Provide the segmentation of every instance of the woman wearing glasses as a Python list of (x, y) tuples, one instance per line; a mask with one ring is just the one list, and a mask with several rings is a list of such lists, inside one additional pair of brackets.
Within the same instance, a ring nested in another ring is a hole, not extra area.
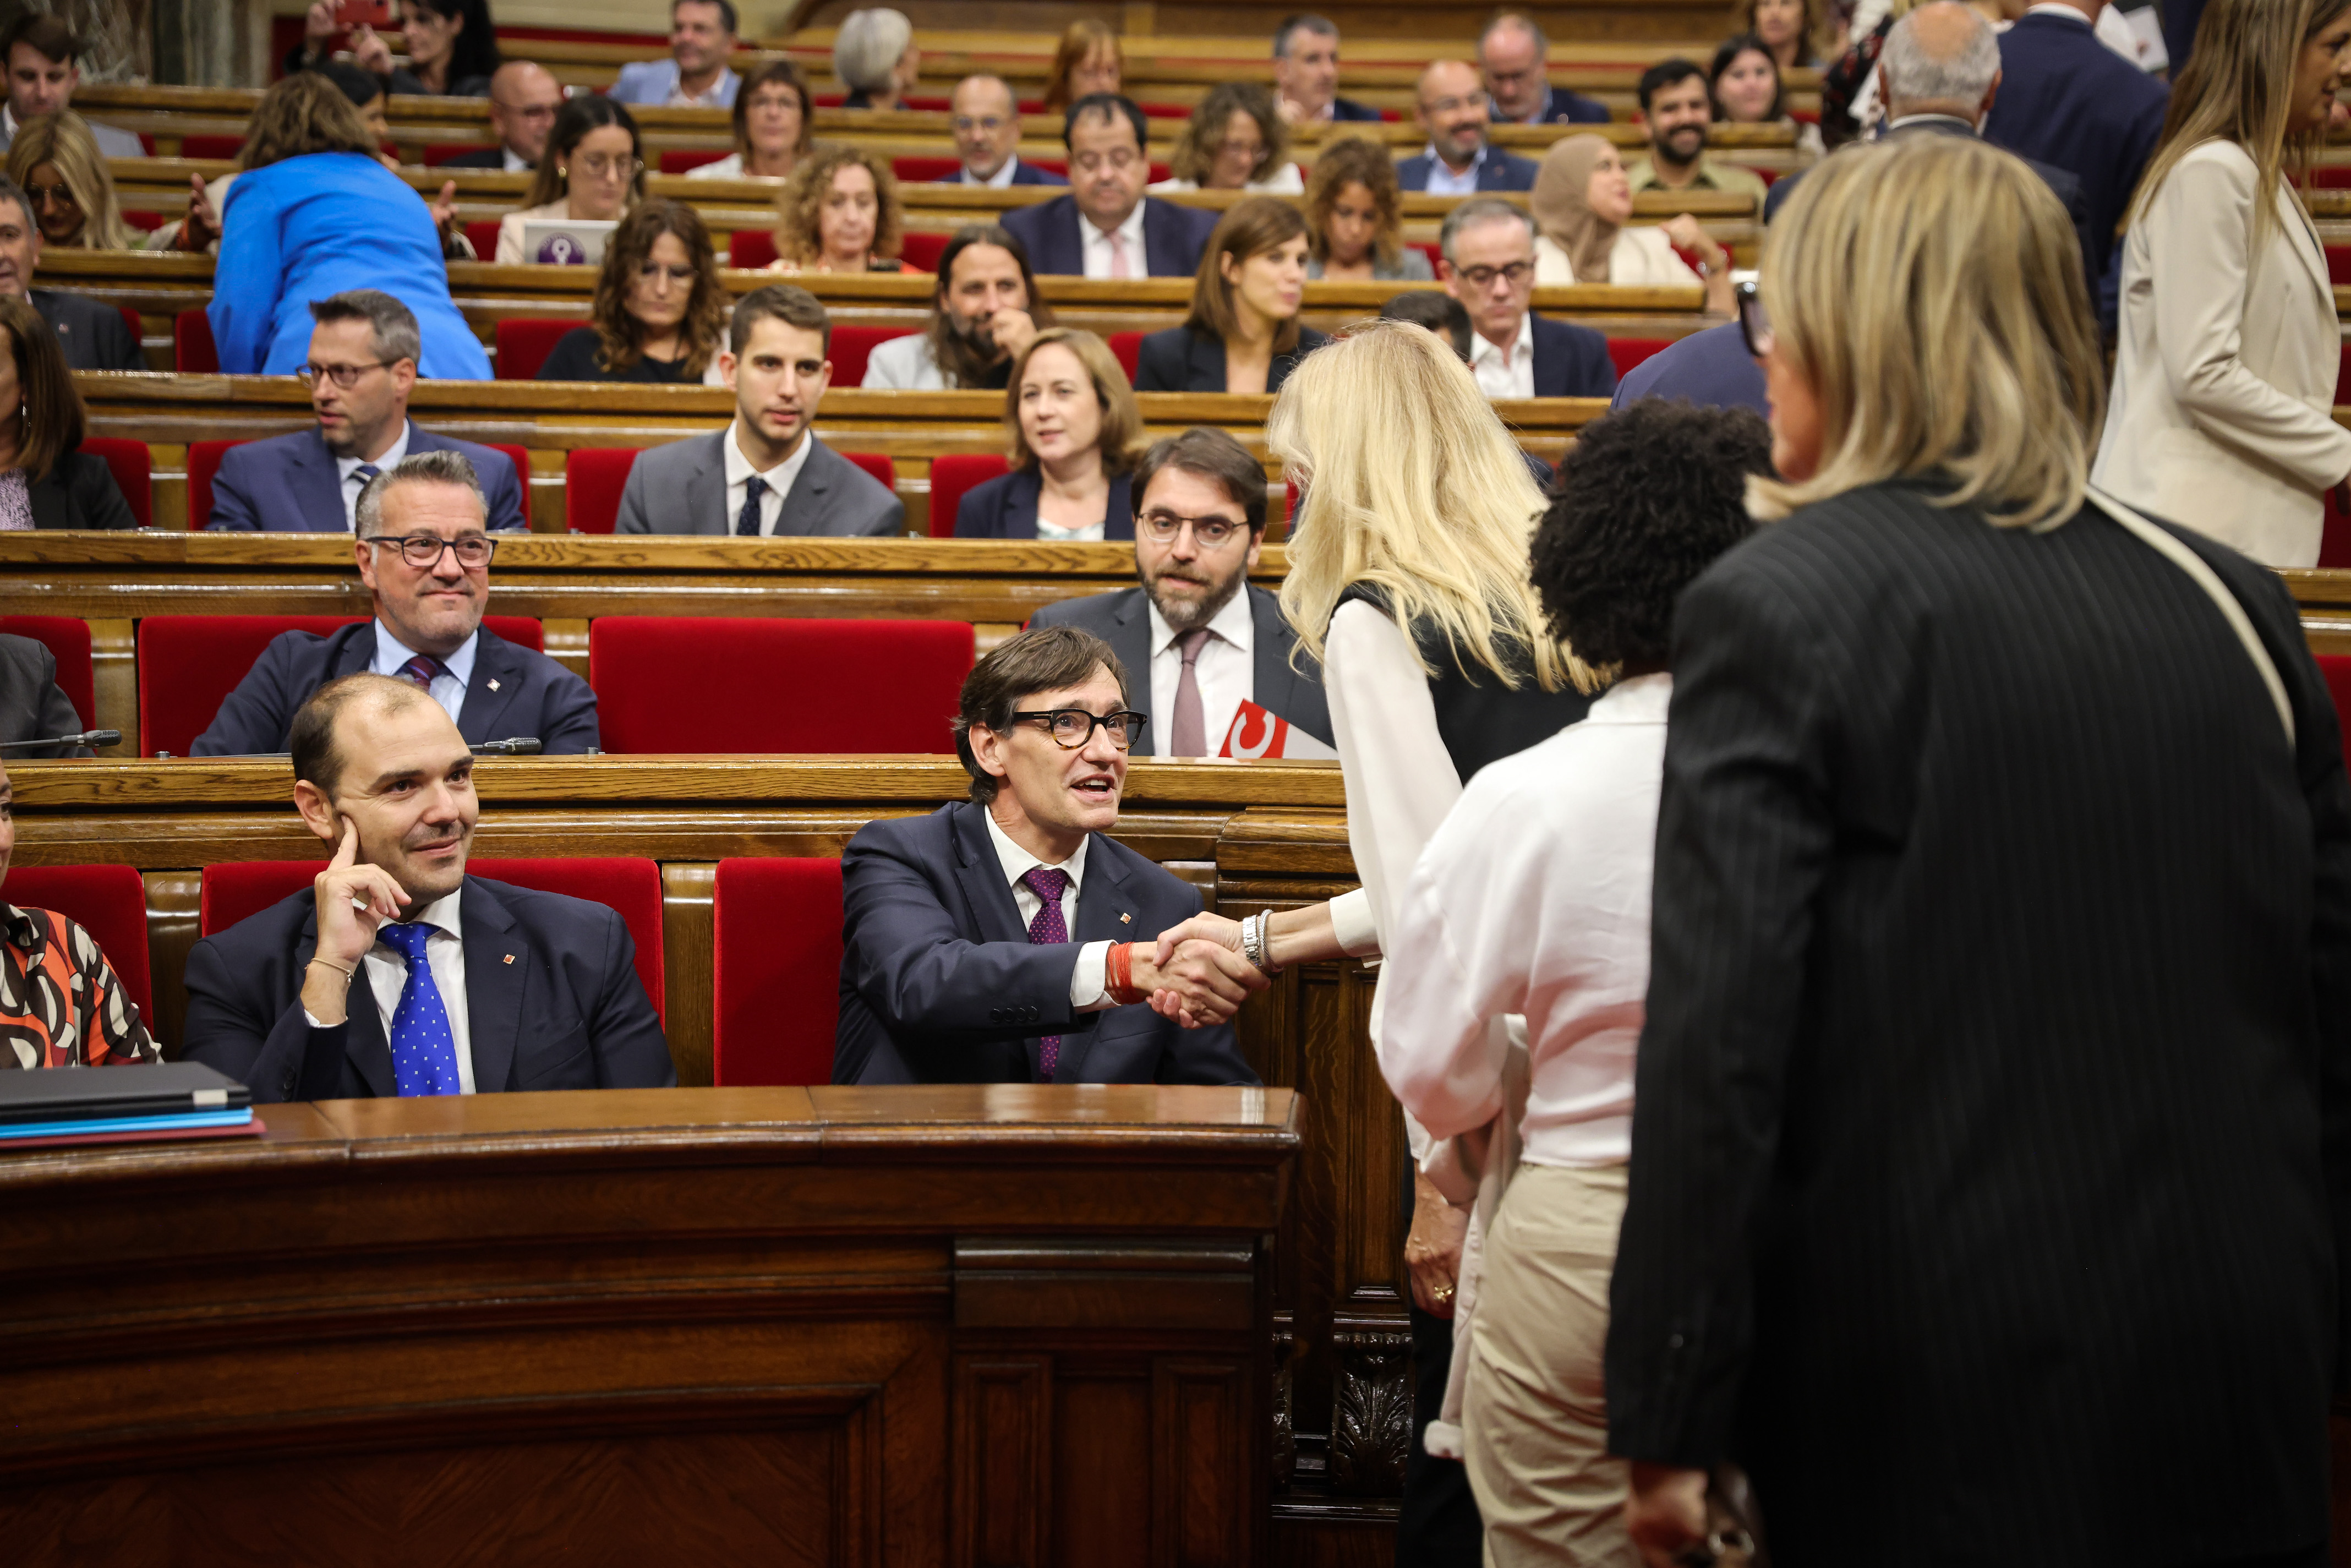
[(1185, 324), (1144, 338), (1134, 386), (1140, 392), (1271, 392), (1278, 391), (1305, 356), (1330, 340), (1324, 334), (1300, 325), (1298, 315), (1306, 281), (1309, 239), (1306, 221), (1295, 206), (1276, 197), (1256, 197), (1237, 204), (1220, 220), (1201, 257), (1190, 314)]
[(522, 210), (506, 214), (500, 221), (495, 261), (502, 265), (520, 265), (538, 259), (524, 254), (524, 225), (532, 220), (615, 221), (644, 194), (642, 142), (634, 119), (624, 106), (601, 95), (585, 94), (567, 100), (557, 114), (545, 153), (536, 170)]
[(706, 228), (694, 209), (681, 202), (652, 197), (622, 219), (606, 248), (591, 308), (591, 321), (559, 339), (537, 374), (540, 381), (721, 384), (716, 361), (728, 319), (728, 304)]
[(687, 178), (785, 180), (811, 151), (813, 108), (809, 84), (797, 65), (789, 60), (772, 60), (746, 74), (739, 86), (732, 112), (735, 151), (726, 157), (688, 171)]
[(0, 338), (5, 338), (5, 357), (0, 357), (0, 409), (11, 411), (0, 416), (0, 531), (32, 529), (128, 529), (138, 526), (103, 459), (78, 450), (85, 434), (86, 412), (54, 330), (30, 304), (20, 298), (0, 296)]
[[(1730, 254), (1686, 213), (1663, 225), (1632, 225), (1633, 194), (1623, 158), (1612, 144), (1595, 134), (1578, 134), (1556, 141), (1544, 155), (1530, 200), (1537, 232), (1535, 283), (1540, 287), (1577, 283), (1627, 285), (1703, 285), (1708, 310), (1724, 316), (1732, 312)], [(1703, 270), (1693, 267), (1681, 252), (1698, 256)]]
[(1150, 185), (1151, 193), (1231, 190), (1276, 194), (1296, 194), (1305, 188), (1300, 167), (1287, 158), (1288, 131), (1277, 111), (1272, 92), (1256, 83), (1227, 82), (1212, 88), (1195, 111), (1170, 158), (1171, 178)]
[(833, 143), (800, 164), (778, 198), (779, 223), (773, 235), (778, 258), (768, 270), (783, 272), (896, 272), (904, 269), (897, 258), (903, 237), (903, 211), (893, 174), (884, 160), (856, 144)]
[(1051, 329), (1038, 334), (1015, 361), (1006, 402), (1012, 472), (967, 491), (958, 507), (955, 537), (1077, 541), (1134, 538), (1130, 484), (1142, 423), (1136, 402), (1113, 355), (1095, 333), (1071, 329)]
[(488, 356), (450, 297), (442, 239), (432, 207), (379, 159), (376, 143), (347, 96), (322, 74), (306, 70), (267, 89), (249, 120), (239, 175), (228, 202), (208, 314), (222, 371), (234, 374), (288, 374), (308, 359), (313, 325), (309, 303), (350, 289), (380, 288), (401, 299), (417, 319), (421, 340), (419, 374), (434, 379), (489, 380)]
[(139, 237), (122, 222), (110, 172), (82, 117), (70, 110), (34, 118), (21, 127), (7, 149), (6, 173), (27, 195), (45, 246), (118, 250), (136, 248)]

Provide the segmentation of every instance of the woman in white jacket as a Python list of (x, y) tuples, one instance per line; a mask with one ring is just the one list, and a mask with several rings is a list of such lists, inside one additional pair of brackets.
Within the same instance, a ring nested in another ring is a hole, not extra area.
[(2205, 11), (2193, 56), (2174, 87), (2164, 130), (2134, 201), (2124, 248), (2118, 365), (2092, 482), (2126, 503), (2213, 537), (2273, 567), (2310, 567), (2318, 559), (2325, 492), (2351, 476), (2351, 434), (2332, 420), (2342, 340), (2324, 249), (2294, 183), (2323, 141), (2351, 47), (2351, 0), (2217, 0)]

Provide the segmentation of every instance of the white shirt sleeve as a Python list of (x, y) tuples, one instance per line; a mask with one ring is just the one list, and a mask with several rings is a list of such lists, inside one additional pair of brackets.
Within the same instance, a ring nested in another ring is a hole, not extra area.
[(1072, 1009), (1079, 1012), (1100, 1011), (1117, 1005), (1109, 996), (1106, 987), (1106, 953), (1112, 944), (1105, 939), (1085, 943), (1080, 949), (1071, 977), (1070, 997)]
[(1329, 906), (1334, 935), (1343, 952), (1350, 956), (1377, 958), (1381, 956), (1380, 935), (1372, 910), (1368, 890), (1361, 886), (1331, 901)]

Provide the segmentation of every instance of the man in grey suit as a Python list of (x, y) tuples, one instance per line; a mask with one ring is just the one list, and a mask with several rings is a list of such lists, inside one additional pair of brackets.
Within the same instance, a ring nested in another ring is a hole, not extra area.
[(831, 376), (829, 317), (821, 303), (798, 286), (772, 285), (747, 295), (737, 305), (720, 369), (737, 398), (736, 415), (728, 429), (640, 453), (632, 466), (619, 508), (615, 532), (778, 537), (888, 537), (904, 532), (904, 506), (885, 486), (816, 439), (810, 428)]
[(1142, 739), (1154, 758), (1217, 756), (1242, 701), (1253, 702), (1327, 745), (1332, 737), (1326, 699), (1311, 664), (1303, 672), (1292, 664), (1296, 637), (1280, 614), (1276, 595), (1246, 581), (1259, 559), (1266, 517), (1266, 482), (1260, 463), (1222, 430), (1196, 427), (1152, 445), (1132, 479), (1136, 503), (1135, 550), (1141, 587), (1050, 604), (1034, 615), (1032, 625), (1073, 625), (1102, 637), (1138, 676), (1129, 702), (1151, 720)]

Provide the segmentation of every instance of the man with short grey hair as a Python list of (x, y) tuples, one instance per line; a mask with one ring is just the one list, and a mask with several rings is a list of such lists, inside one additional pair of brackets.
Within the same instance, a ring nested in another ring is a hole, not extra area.
[(1377, 110), (1337, 96), (1340, 38), (1337, 26), (1323, 16), (1298, 13), (1285, 18), (1275, 31), (1272, 47), (1278, 113), (1287, 124), (1314, 124), (1331, 121), (1378, 121), (1382, 117)]
[[(1933, 0), (1899, 18), (1886, 37), (1877, 68), (1878, 90), (1888, 118), (1884, 135), (1938, 134), (1976, 137), (1997, 96), (2002, 74), (2000, 44), (1989, 23), (1971, 6), (1956, 0)], [(2092, 243), (2089, 210), (2081, 180), (2065, 169), (2026, 159), (2067, 210), (2083, 245), (2086, 277), (2095, 289), (2096, 275), (2086, 272), (2098, 250)], [(1763, 209), (1768, 222), (1786, 202), (1802, 178), (1801, 172), (1781, 179), (1768, 196)]]
[(462, 455), (479, 479), (493, 532), (524, 529), (520, 481), (511, 458), (490, 447), (439, 436), (412, 424), (406, 414), (421, 350), (418, 323), (406, 304), (381, 290), (360, 288), (310, 302), (315, 325), (308, 363), (297, 371), (308, 383), (316, 422), (313, 430), (237, 445), (225, 454), (214, 480), (210, 518), (191, 520), (195, 526), (229, 530), (341, 532), (351, 529), (358, 499), (368, 482), (413, 453), (449, 452)]
[(1440, 230), (1440, 279), (1446, 291), (1465, 307), (1475, 330), (1469, 363), (1479, 388), (1491, 398), (1610, 396), (1617, 380), (1604, 336), (1590, 329), (1544, 319), (1530, 310), (1534, 276), (1533, 224), (1522, 206), (1489, 195), (1460, 203), (1447, 216)]
[(1002, 188), (1017, 185), (1067, 185), (1067, 179), (1022, 162), (1016, 153), (1022, 130), (1016, 96), (1009, 85), (995, 74), (980, 73), (963, 78), (952, 94), (950, 127), (962, 164), (951, 183)]
[(318, 689), (345, 675), (371, 673), (408, 680), (439, 703), (470, 745), (518, 737), (535, 737), (547, 755), (577, 754), (598, 749), (597, 698), (581, 678), (534, 649), (509, 643), (482, 624), (496, 541), (485, 528), (486, 502), (472, 465), (458, 452), (434, 449), (405, 457), (369, 482), (355, 507), (356, 569), (371, 595), (374, 617), (324, 636), (291, 630), (274, 639), (191, 748), (195, 756), (265, 754), (286, 750), (296, 715)]
[(1604, 123), (1612, 118), (1606, 105), (1567, 89), (1551, 87), (1547, 76), (1547, 37), (1535, 19), (1525, 13), (1506, 11), (1495, 16), (1479, 39), (1478, 58), (1491, 104), (1493, 121), (1502, 124)]

